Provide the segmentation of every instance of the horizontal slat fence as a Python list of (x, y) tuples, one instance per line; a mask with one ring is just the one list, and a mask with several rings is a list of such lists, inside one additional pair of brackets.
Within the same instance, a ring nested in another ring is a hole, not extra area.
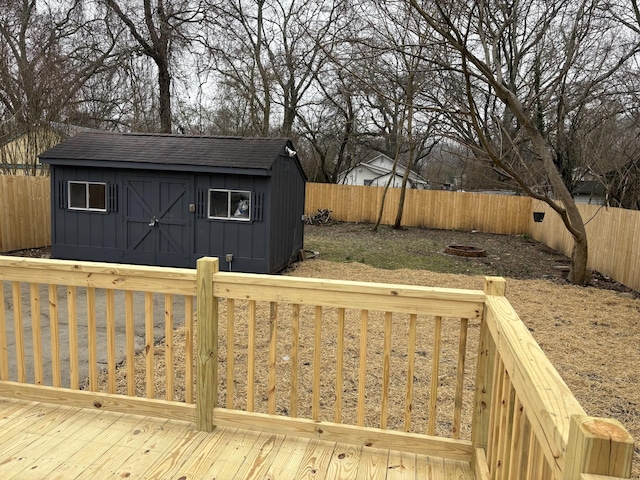
[(51, 245), (50, 192), (50, 177), (37, 177), (6, 175), (0, 175), (0, 252), (4, 252), (22, 249), (46, 246)]

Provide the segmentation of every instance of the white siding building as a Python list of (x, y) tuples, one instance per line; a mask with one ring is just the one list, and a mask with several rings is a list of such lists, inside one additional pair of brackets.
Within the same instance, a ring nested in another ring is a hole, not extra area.
[[(385, 187), (392, 175), (393, 165), (393, 160), (383, 154), (380, 154), (368, 161), (359, 163), (349, 170), (340, 174), (338, 178), (338, 183), (348, 185), (380, 186)], [(410, 171), (408, 181), (408, 188), (426, 189), (429, 188), (428, 181), (414, 172)], [(394, 175), (391, 181), (390, 187), (399, 188), (402, 186), (402, 181), (405, 171), (405, 167), (398, 164)]]

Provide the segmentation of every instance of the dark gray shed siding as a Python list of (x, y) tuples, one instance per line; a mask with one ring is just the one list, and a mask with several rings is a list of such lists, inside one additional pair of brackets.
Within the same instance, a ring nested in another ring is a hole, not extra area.
[[(289, 157), (285, 152), (285, 146), (294, 147), (287, 139), (253, 139), (97, 133), (77, 135), (40, 156), (42, 162), (51, 164), (52, 198), (52, 257), (57, 258), (187, 267), (194, 267), (197, 259), (203, 256), (219, 256), (221, 270), (266, 273), (279, 271), (297, 258), (298, 251), (303, 248), (303, 220), (305, 177), (297, 158)], [(252, 210), (251, 221), (208, 218), (208, 193), (210, 189), (251, 191)], [(68, 181), (98, 182), (107, 184), (108, 208), (106, 212), (75, 211), (68, 208)], [(149, 225), (156, 216), (160, 216), (155, 228)], [(226, 262), (226, 255), (232, 255), (232, 262)]]
[(271, 226), (269, 240), (271, 247), (271, 270), (278, 270), (284, 268), (293, 260), (298, 257), (298, 253), (303, 247), (304, 224), (302, 218), (304, 211), (304, 202), (298, 202), (299, 197), (305, 199), (305, 182), (297, 181), (300, 177), (299, 164), (293, 158), (281, 157), (278, 161), (274, 162), (271, 186), (272, 192), (271, 196), (273, 203), (269, 209), (271, 216)]

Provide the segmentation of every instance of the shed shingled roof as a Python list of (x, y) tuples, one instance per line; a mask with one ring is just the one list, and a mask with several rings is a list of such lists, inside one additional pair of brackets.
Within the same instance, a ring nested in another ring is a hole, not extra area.
[(40, 155), (40, 160), (60, 160), (136, 162), (149, 164), (180, 165), (189, 165), (213, 167), (225, 167), (268, 170), (278, 156), (283, 154), (289, 140), (284, 138), (259, 138), (196, 136), (164, 134), (93, 132), (79, 133), (45, 152)]

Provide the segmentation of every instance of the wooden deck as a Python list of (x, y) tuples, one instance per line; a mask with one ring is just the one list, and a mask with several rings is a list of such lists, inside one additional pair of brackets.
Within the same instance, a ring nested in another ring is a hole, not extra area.
[(0, 476), (3, 480), (52, 479), (182, 479), (300, 479), (305, 478), (328, 479), (474, 479), (468, 463), (394, 451), (356, 446), (346, 444), (228, 428), (218, 428), (211, 433), (197, 432), (193, 423), (31, 402), (0, 398)]

